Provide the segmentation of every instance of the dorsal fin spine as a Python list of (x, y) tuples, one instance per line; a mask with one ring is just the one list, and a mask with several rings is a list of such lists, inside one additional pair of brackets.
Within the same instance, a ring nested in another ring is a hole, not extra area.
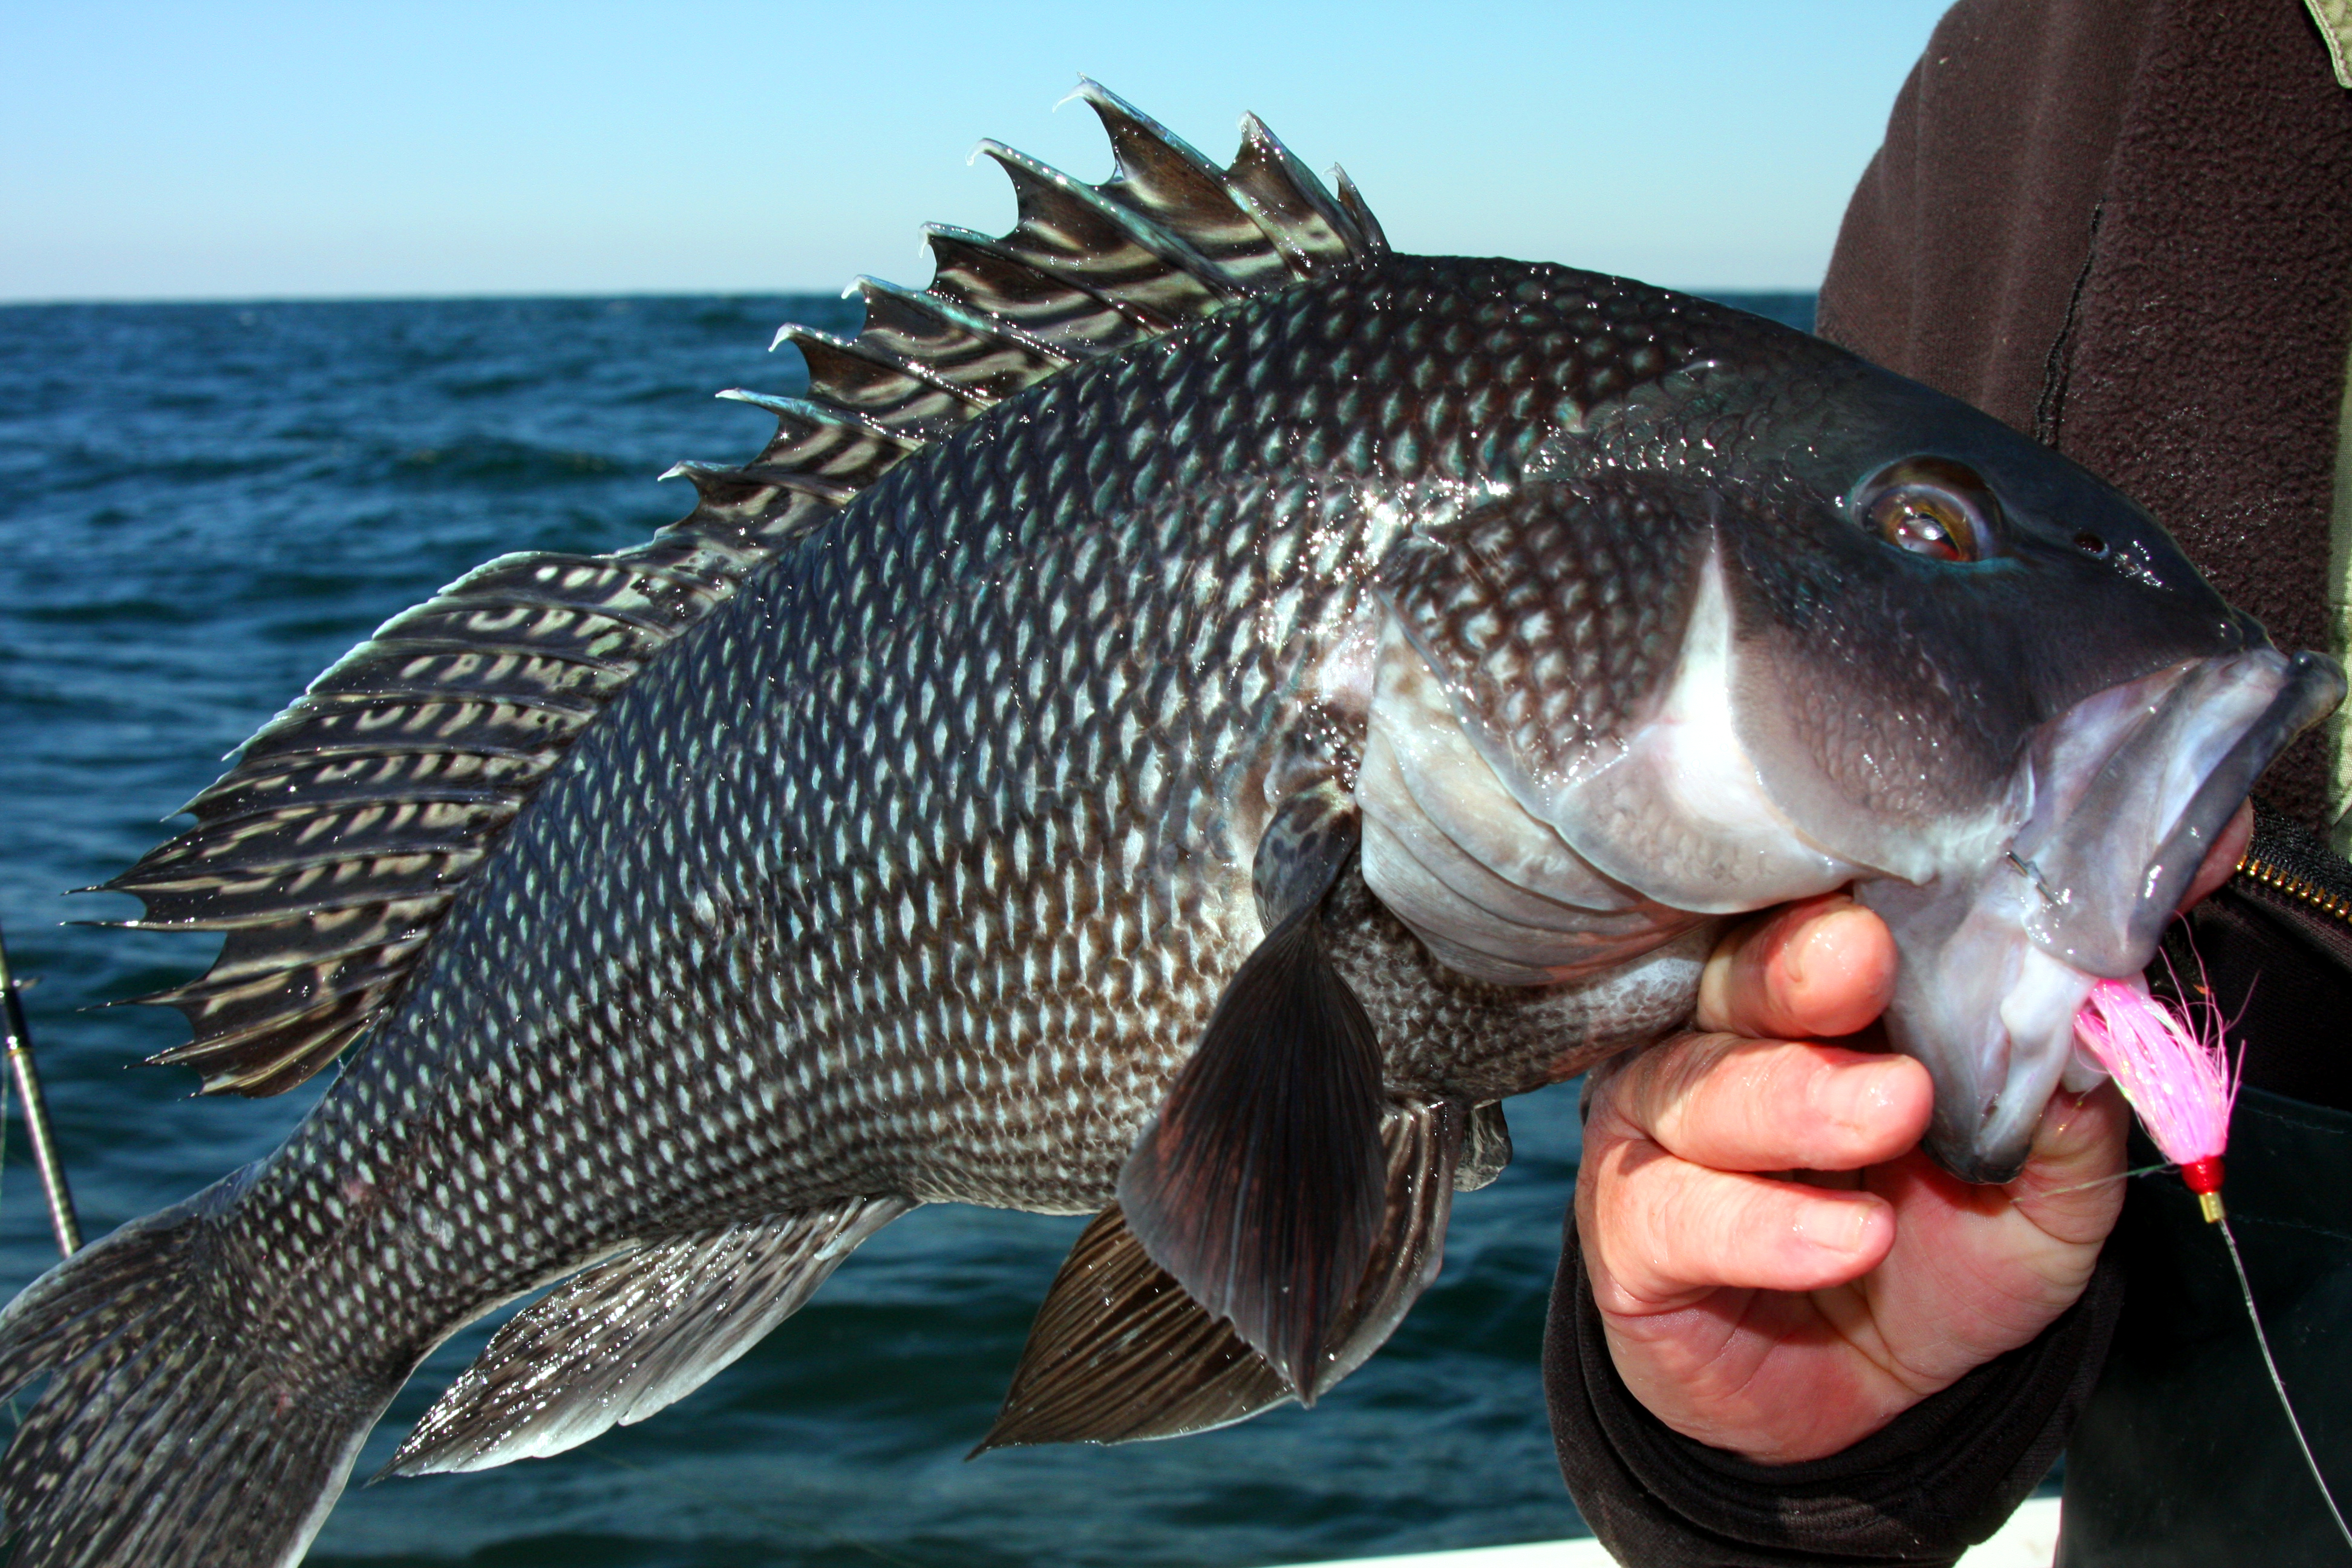
[[(1255, 114), (1243, 117), (1243, 148), (1228, 175), (1228, 184), (1307, 276), (1320, 276), (1333, 268), (1335, 262), (1352, 264), (1371, 252), (1369, 242), (1352, 219), (1308, 168), (1294, 155)], [(1328, 237), (1327, 247), (1303, 220), (1321, 224)]]
[(1143, 210), (1164, 226), (1192, 232), (1197, 248), (1247, 292), (1285, 284), (1309, 272), (1300, 267), (1295, 247), (1286, 249), (1277, 233), (1228, 171), (1219, 169), (1168, 130), (1096, 83), (1083, 79), (1076, 94), (1092, 107), (1112, 144), (1118, 173), (1099, 189), (1101, 195)]
[(1228, 301), (1249, 293), (1200, 251), (1146, 215), (1012, 148), (992, 141), (982, 142), (982, 150), (1000, 164), (1014, 184), (1018, 198), (1064, 201), (1119, 230), (1132, 243), (1175, 268), (1212, 296)]
[(777, 342), (788, 342), (805, 352), (812, 343), (916, 380), (962, 399), (977, 408), (988, 406), (996, 400), (985, 395), (960, 386), (927, 365), (865, 341), (863, 336), (847, 340), (815, 329), (789, 324), (779, 331)]
[(793, 490), (835, 507), (845, 503), (856, 493), (856, 489), (816, 475), (761, 465), (724, 465), (686, 460), (673, 465), (660, 479), (685, 478), (699, 491), (708, 492), (716, 487), (754, 484)]
[(1157, 142), (1159, 146), (1199, 173), (1208, 182), (1223, 184), (1223, 174), (1191, 144), (1097, 81), (1082, 75), (1078, 86), (1069, 97), (1087, 102), (1103, 124), (1112, 145), (1116, 170), (1115, 180), (1128, 177), (1131, 172), (1126, 155), (1137, 137)]
[[(1039, 279), (1049, 280), (1083, 296), (1147, 335), (1156, 335), (1173, 329), (1179, 322), (1133, 300), (1122, 299), (1096, 288), (1083, 279), (1019, 254), (996, 238), (952, 226), (935, 224), (925, 226), (925, 234), (937, 258), (944, 246), (982, 257)], [(1095, 352), (1108, 353), (1128, 345), (1124, 342)]]
[(925, 290), (918, 291), (877, 279), (861, 276), (854, 285), (862, 295), (878, 294), (917, 304), (971, 332), (1013, 343), (1066, 366), (1079, 362), (1078, 357), (1028, 332), (1014, 324), (968, 307), (962, 302)]
[(679, 464), (698, 496), (694, 510), (641, 544), (605, 555), (510, 554), (483, 564), (381, 626), (246, 742), (230, 770), (184, 808), (198, 821), (106, 885), (145, 902), (144, 919), (91, 923), (227, 931), (220, 959), (198, 980), (144, 998), (187, 1013), (194, 1037), (152, 1058), (197, 1066), (208, 1092), (278, 1093), (322, 1068), (394, 1003), (458, 887), (612, 696), (776, 553), (837, 518), (857, 493), (912, 455), (1060, 368), (1108, 355), (1259, 294), (1376, 261), (1386, 243), (1345, 175), (1336, 199), (1252, 116), (1234, 163), (1223, 170), (1096, 83), (1082, 79), (1076, 94), (1096, 110), (1116, 154), (1112, 179), (1087, 185), (997, 142), (982, 145), (1013, 182), (1021, 219), (1003, 237), (929, 225), (935, 276), (924, 290), (860, 279), (867, 320), (850, 340), (790, 324), (777, 337), (802, 349), (811, 384), (797, 398), (726, 391), (775, 416), (778, 433), (749, 465)]
[(796, 397), (765, 394), (741, 388), (730, 388), (715, 395), (718, 398), (747, 404), (784, 418), (798, 418), (814, 425), (823, 425), (899, 444), (910, 451), (919, 449), (922, 443), (853, 412)]
[(1339, 188), (1338, 197), (1339, 204), (1356, 227), (1363, 242), (1375, 255), (1386, 255), (1389, 247), (1384, 233), (1355, 184), (1343, 168), (1334, 164), (1333, 174)]

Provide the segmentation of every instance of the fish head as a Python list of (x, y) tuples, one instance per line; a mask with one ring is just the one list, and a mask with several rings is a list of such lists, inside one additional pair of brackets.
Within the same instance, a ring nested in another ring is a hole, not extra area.
[(2141, 969), (2198, 867), (2271, 757), (2342, 698), (2343, 674), (2324, 657), (2280, 652), (2254, 619), (2225, 603), (2147, 512), (2080, 467), (1972, 408), (1813, 341), (1774, 342), (1769, 354), (1694, 364), (1631, 398), (1587, 434), (1578, 458), (1399, 554), (1386, 590), (1392, 617), (1508, 796), (1611, 881), (1665, 908), (1728, 914), (1851, 884), (1891, 925), (1900, 957), (1889, 1037), (1929, 1068), (1937, 1091), (1929, 1150), (1957, 1175), (1999, 1183), (2021, 1167), (2042, 1108), (2074, 1058), (2072, 1018), (2094, 982)]
[(2026, 1160), (2044, 1104), (2063, 1079), (2086, 1088), (2098, 1074), (2074, 1047), (2074, 1018), (2095, 981), (2137, 974), (2219, 837), (2270, 760), (2345, 695), (2342, 671), (2324, 656), (2278, 650), (2255, 618), (2226, 604), (2147, 511), (2080, 467), (1962, 404), (1855, 363), (1846, 413), (1781, 448), (1792, 494), (1815, 496), (1810, 551), (1776, 533), (1802, 509), (1766, 509), (1737, 542), (1740, 639), (1734, 717), (1765, 785), (1803, 831), (1857, 866), (1856, 895), (1888, 921), (1901, 955), (1889, 1037), (1929, 1068), (1937, 1094), (1928, 1148), (1955, 1174), (1988, 1184), (2011, 1180)]

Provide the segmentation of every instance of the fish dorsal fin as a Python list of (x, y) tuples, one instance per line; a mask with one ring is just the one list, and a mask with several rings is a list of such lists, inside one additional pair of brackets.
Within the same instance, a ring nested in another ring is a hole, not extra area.
[(738, 1358), (800, 1307), (856, 1245), (915, 1205), (902, 1197), (846, 1200), (765, 1220), (739, 1224), (654, 1243), (583, 1271), (508, 1322), (404, 1440), (384, 1473), (408, 1475), (477, 1470), (569, 1450), (614, 1426), (642, 1420), (691, 1392)]
[(1003, 237), (933, 227), (934, 279), (922, 291), (861, 279), (866, 322), (850, 340), (788, 325), (779, 333), (807, 359), (810, 389), (796, 398), (727, 392), (775, 416), (778, 434), (750, 464), (677, 466), (698, 493), (696, 510), (642, 545), (605, 555), (516, 554), (488, 563), (384, 625), (247, 743), (233, 769), (185, 807), (197, 823), (103, 886), (143, 900), (139, 928), (226, 931), (221, 956), (200, 980), (140, 1000), (180, 1008), (194, 1037), (152, 1059), (198, 1068), (207, 1092), (277, 1093), (325, 1067), (392, 1003), (457, 889), (586, 725), (632, 678), (783, 547), (825, 522), (893, 467), (1001, 401), (1070, 365), (1114, 353), (1244, 299), (1377, 259), (1386, 245), (1344, 177), (1336, 199), (1252, 118), (1234, 163), (1222, 171), (1108, 92), (1087, 81), (1077, 91), (1101, 117), (1118, 160), (1111, 180), (1088, 186), (992, 142), (986, 149), (1013, 180), (1021, 218)]
[[(1289, 1383), (1226, 1321), (1203, 1308), (1150, 1258), (1114, 1205), (1089, 1225), (1071, 1251), (1041, 1307), (997, 1420), (975, 1454), (994, 1447), (1063, 1442), (1112, 1443), (1175, 1436), (1233, 1424), (1296, 1398)], [(1463, 1187), (1463, 1158), (1473, 1148), (1491, 1162), (1496, 1140), (1507, 1142), (1496, 1106), (1465, 1115), (1450, 1102), (1414, 1100), (1390, 1109), (1381, 1130), (1387, 1173), (1383, 1221), (1368, 1267), (1323, 1345), (1324, 1372), (1311, 1382), (1326, 1390), (1360, 1365), (1380, 1347), (1439, 1271), (1453, 1192)]]

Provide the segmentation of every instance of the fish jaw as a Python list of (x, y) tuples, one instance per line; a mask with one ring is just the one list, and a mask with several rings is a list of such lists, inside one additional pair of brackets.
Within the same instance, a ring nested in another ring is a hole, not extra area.
[(1856, 897), (1886, 921), (1899, 952), (1895, 988), (1884, 1019), (1892, 1044), (1927, 1065), (1935, 1087), (1934, 1111), (1926, 1146), (1942, 1166), (1966, 1181), (1995, 1184), (2010, 1182), (2023, 1165), (2041, 1112), (2072, 1058), (2072, 1018), (2096, 979), (2048, 955), (2024, 934), (2032, 890), (2003, 863), (1958, 894), (1943, 879), (1922, 887), (1887, 878), (1857, 885)]
[(1915, 884), (1890, 878), (1860, 883), (1856, 897), (1887, 921), (1901, 956), (1886, 1027), (1895, 1047), (1923, 1061), (1936, 1083), (1936, 1111), (1926, 1146), (1941, 1165), (1972, 1183), (2006, 1184), (2024, 1166), (2046, 1101), (2063, 1080), (2079, 1090), (2100, 1079), (2074, 1050), (2074, 1018), (2095, 983), (2135, 975), (2151, 960), (2166, 922), (2262, 770), (2297, 733), (2332, 710), (2346, 692), (2343, 672), (2328, 658), (2263, 647), (2238, 655), (2185, 662), (2090, 696), (2034, 734), (2018, 779), (2028, 809), (2010, 843), (1971, 869)]

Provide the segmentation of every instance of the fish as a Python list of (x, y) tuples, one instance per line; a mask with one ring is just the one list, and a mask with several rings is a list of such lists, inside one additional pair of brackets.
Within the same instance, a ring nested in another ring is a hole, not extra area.
[(1901, 956), (1889, 1035), (1936, 1078), (1935, 1153), (1972, 1180), (2003, 1180), (2071, 1057), (2071, 1014), (2096, 980), (2128, 974), (2270, 756), (2342, 698), (2342, 672), (2224, 604), (2145, 510), (1990, 417), (1808, 336), (1717, 304), (1560, 265), (1398, 254), (1346, 175), (1326, 185), (1252, 117), (1223, 168), (1091, 81), (1116, 172), (1089, 185), (990, 142), (1019, 206), (1005, 236), (933, 226), (927, 289), (859, 279), (866, 321), (852, 339), (786, 326), (810, 373), (803, 396), (729, 393), (775, 416), (778, 434), (750, 463), (681, 466), (693, 511), (631, 550), (500, 556), (387, 622), (256, 734), (173, 837), (103, 887), (142, 900), (138, 927), (226, 933), (205, 976), (148, 999), (183, 1011), (193, 1036), (154, 1059), (198, 1069), (207, 1092), (270, 1095), (334, 1066), (335, 1080), (277, 1152), (66, 1259), (0, 1312), (0, 1390), (45, 1383), (0, 1460), (0, 1501), (20, 1567), (297, 1563), (395, 1391), (450, 1333), (529, 1297), (398, 1447), (391, 1473), (467, 1471), (564, 1450), (680, 1400), (786, 1320), (866, 1238), (922, 1203), (1093, 1215), (1047, 1292), (986, 1447), (1169, 1437), (1318, 1400), (1375, 1352), (1439, 1269), (1451, 1204), (1509, 1160), (1502, 1103), (1683, 1026), (1707, 952), (1741, 914), (1847, 886), (1890, 921)]

